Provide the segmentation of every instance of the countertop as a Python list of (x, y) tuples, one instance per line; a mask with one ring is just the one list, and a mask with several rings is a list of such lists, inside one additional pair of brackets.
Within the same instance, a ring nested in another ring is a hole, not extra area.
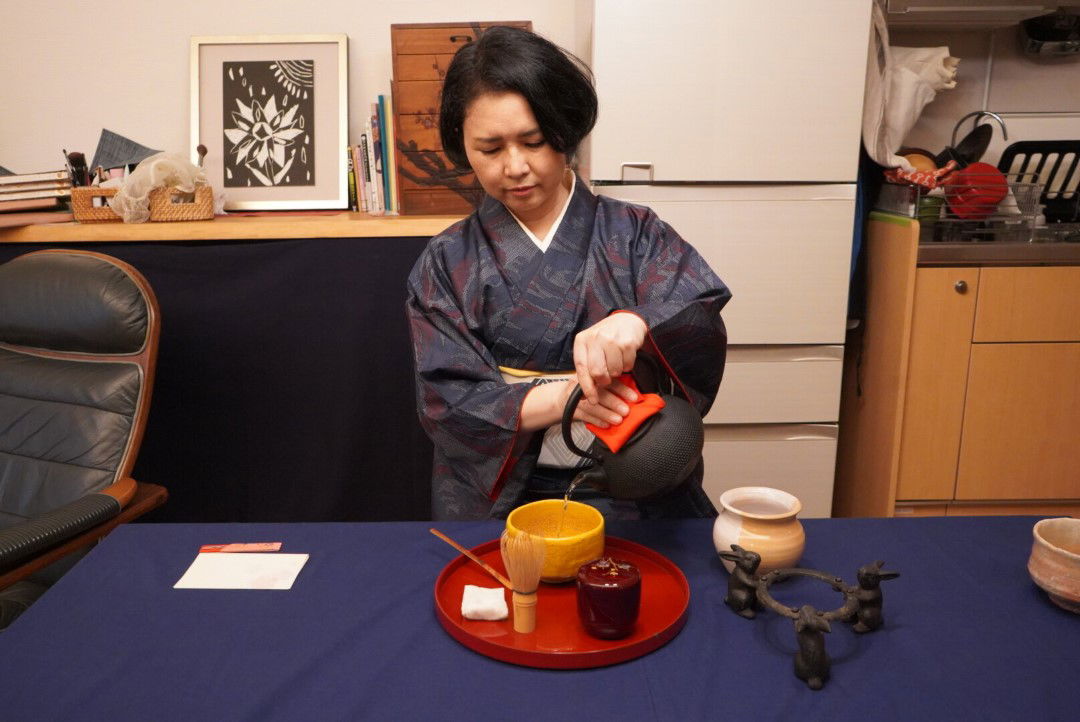
[(74, 223), (41, 224), (0, 229), (0, 243), (23, 242), (31, 243), (125, 242), (275, 239), (354, 237), (432, 237), (462, 217), (460, 216), (374, 216), (358, 212), (338, 212), (329, 214), (224, 215), (209, 221), (179, 222), (158, 222), (137, 224), (111, 223)]
[[(1037, 229), (1035, 242), (980, 241), (956, 242), (940, 242), (921, 240), (918, 247), (917, 263), (921, 266), (969, 266), (1076, 265), (1080, 265), (1080, 243), (1044, 240), (1053, 236), (1051, 229)], [(921, 230), (916, 219), (881, 210), (876, 210), (870, 213), (870, 219), (914, 228), (916, 234)]]
[(1080, 265), (1080, 243), (1022, 243), (988, 242), (970, 243), (924, 243), (919, 245), (917, 262), (920, 266), (951, 265), (994, 265), (998, 266), (1037, 265)]

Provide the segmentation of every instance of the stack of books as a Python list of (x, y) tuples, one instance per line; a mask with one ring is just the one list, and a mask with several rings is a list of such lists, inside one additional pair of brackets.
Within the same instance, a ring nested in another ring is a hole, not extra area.
[(350, 208), (375, 215), (396, 214), (399, 210), (394, 152), (394, 137), (392, 101), (389, 96), (379, 95), (376, 102), (371, 103), (370, 117), (365, 118), (364, 127), (358, 144), (349, 146), (346, 150), (349, 176)]
[(38, 173), (0, 175), (0, 227), (40, 223), (63, 222), (72, 220), (72, 216), (67, 210), (67, 203), (70, 199), (72, 183), (69, 174), (65, 169)]

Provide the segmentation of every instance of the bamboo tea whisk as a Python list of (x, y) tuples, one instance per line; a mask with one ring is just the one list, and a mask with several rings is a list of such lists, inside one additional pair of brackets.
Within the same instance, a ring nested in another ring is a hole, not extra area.
[(513, 613), (513, 624), (515, 632), (524, 633), (531, 633), (535, 630), (537, 595), (545, 553), (545, 546), (542, 539), (524, 532), (513, 535), (504, 530), (500, 540), (500, 546), (503, 562), (512, 585)]

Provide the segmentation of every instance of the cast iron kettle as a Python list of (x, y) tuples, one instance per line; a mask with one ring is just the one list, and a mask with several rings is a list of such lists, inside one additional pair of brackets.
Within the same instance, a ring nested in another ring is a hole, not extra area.
[(561, 430), (564, 442), (571, 451), (596, 463), (579, 475), (579, 479), (607, 492), (615, 499), (639, 501), (661, 497), (680, 487), (695, 469), (701, 458), (704, 436), (702, 418), (695, 408), (684, 398), (659, 390), (665, 406), (641, 424), (616, 454), (599, 439), (594, 440), (588, 451), (578, 448), (572, 439), (571, 428), (574, 412), (583, 395), (579, 385), (571, 393), (563, 413)]

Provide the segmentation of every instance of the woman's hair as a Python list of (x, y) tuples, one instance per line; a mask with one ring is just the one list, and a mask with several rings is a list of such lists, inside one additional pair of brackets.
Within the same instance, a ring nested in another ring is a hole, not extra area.
[(590, 71), (578, 58), (538, 35), (528, 31), (506, 26), (496, 26), (482, 32), (477, 40), (462, 47), (455, 55), (447, 72), (442, 91), (440, 114), (440, 134), (443, 148), (451, 161), (458, 167), (468, 167), (464, 144), (463, 125), (468, 106), (477, 97), (486, 93), (516, 92), (523, 96), (531, 108), (545, 139), (553, 149), (571, 158), (596, 121), (598, 105)]

